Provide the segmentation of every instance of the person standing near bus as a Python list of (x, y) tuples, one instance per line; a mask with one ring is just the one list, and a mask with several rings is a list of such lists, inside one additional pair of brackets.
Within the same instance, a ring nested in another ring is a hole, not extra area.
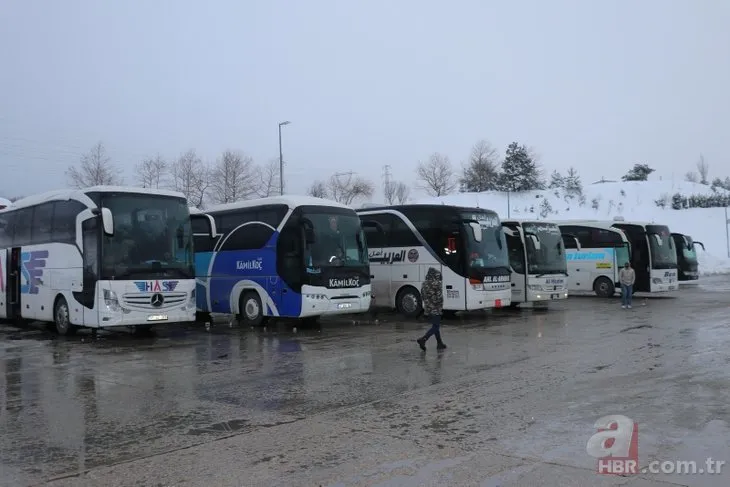
[(619, 273), (619, 279), (622, 290), (622, 308), (624, 309), (632, 307), (632, 301), (633, 287), (635, 280), (635, 272), (628, 262), (626, 262), (623, 269)]
[(425, 344), (431, 336), (435, 336), (437, 343), (437, 349), (440, 350), (447, 348), (442, 340), (440, 332), (441, 317), (443, 310), (442, 272), (432, 267), (430, 267), (427, 273), (421, 289), (421, 295), (424, 313), (429, 319), (431, 323), (431, 327), (424, 336), (416, 340), (422, 350), (426, 350)]

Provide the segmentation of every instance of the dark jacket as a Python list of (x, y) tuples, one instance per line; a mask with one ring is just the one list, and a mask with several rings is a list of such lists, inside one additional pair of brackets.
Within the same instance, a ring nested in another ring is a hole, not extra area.
[(421, 291), (422, 302), (425, 315), (442, 315), (443, 307), (442, 273), (438, 270), (432, 267), (428, 271), (422, 286)]

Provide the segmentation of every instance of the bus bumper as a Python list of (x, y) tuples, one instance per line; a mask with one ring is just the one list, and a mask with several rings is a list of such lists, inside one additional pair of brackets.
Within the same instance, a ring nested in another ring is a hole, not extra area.
[(512, 299), (512, 291), (508, 286), (506, 289), (498, 290), (482, 290), (470, 289), (467, 293), (466, 310), (470, 311), (475, 310), (487, 309), (507, 307), (511, 305)]
[(366, 313), (370, 308), (372, 299), (370, 289), (358, 289), (346, 296), (341, 297), (335, 296), (329, 296), (325, 294), (307, 293), (302, 293), (302, 306), (300, 316), (302, 318), (316, 316), (323, 316)]

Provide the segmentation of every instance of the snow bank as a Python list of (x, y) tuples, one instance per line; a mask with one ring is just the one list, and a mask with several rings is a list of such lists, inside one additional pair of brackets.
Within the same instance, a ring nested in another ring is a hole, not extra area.
[[(443, 203), (488, 208), (498, 212), (501, 218), (570, 219), (594, 219), (611, 220), (616, 216), (621, 216), (626, 220), (648, 221), (667, 225), (671, 231), (690, 235), (694, 240), (703, 242), (707, 251), (697, 248), (700, 271), (702, 275), (730, 273), (730, 261), (727, 250), (725, 208), (696, 208), (680, 210), (671, 210), (671, 197), (677, 192), (684, 196), (699, 195), (729, 194), (721, 188), (714, 192), (709, 186), (696, 183), (664, 181), (611, 182), (586, 185), (583, 189), (583, 198), (566, 194), (561, 190), (544, 190), (509, 194), (501, 192), (461, 193), (435, 198), (423, 198), (415, 203)], [(666, 208), (660, 208), (655, 202), (662, 199), (668, 202)]]

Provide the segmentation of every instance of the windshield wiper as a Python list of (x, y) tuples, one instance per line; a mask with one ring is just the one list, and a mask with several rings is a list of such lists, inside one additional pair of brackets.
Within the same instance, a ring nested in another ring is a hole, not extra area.
[(163, 268), (159, 267), (130, 267), (126, 271), (116, 274), (114, 278), (118, 280), (130, 278), (134, 275), (142, 275), (145, 277), (175, 277), (183, 279), (192, 279), (191, 275), (178, 267)]
[(547, 272), (539, 274), (534, 277), (539, 278), (540, 278), (545, 276), (549, 274), (562, 274), (566, 276), (567, 277), (569, 276), (567, 272), (568, 271), (558, 270), (560, 271)]

